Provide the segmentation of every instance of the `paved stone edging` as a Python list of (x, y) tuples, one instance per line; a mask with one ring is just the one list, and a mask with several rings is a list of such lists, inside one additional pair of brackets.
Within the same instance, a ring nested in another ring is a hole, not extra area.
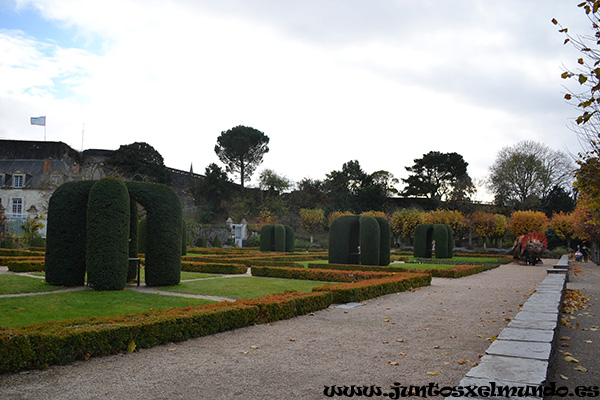
[(566, 254), (555, 264), (553, 269), (548, 269), (548, 275), (539, 285), (510, 323), (489, 347), (477, 366), (471, 368), (460, 382), (459, 386), (490, 386), (491, 382), (504, 386), (538, 386), (544, 384), (547, 378), (550, 359), (556, 344), (555, 334), (559, 323), (563, 297), (566, 287), (569, 262)]

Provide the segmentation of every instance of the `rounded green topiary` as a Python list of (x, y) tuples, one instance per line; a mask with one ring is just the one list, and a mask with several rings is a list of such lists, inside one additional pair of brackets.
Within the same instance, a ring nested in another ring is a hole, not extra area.
[(127, 188), (122, 181), (112, 178), (103, 178), (94, 184), (90, 191), (87, 209), (87, 239), (86, 252), (88, 284), (98, 290), (122, 290), (126, 285), (129, 266), (129, 244), (130, 210), (129, 196)]
[(162, 184), (157, 184), (131, 181), (126, 183), (130, 196), (144, 207), (147, 212), (147, 222), (145, 270), (145, 281), (148, 286), (164, 286), (175, 285), (180, 282), (181, 268), (182, 213), (180, 200), (172, 189)]
[(371, 216), (360, 216), (359, 221), (360, 243), (360, 265), (379, 265), (380, 251), (380, 231), (379, 224), (375, 218)]
[(285, 252), (286, 250), (286, 231), (285, 226), (280, 224), (276, 224), (274, 227), (274, 251), (279, 252)]
[(292, 227), (286, 225), (285, 228), (285, 251), (288, 252), (294, 252), (295, 250), (295, 233)]
[(274, 229), (274, 225), (266, 225), (261, 228), (260, 235), (260, 246), (259, 248), (261, 252), (267, 252), (274, 251), (275, 243)]
[(392, 236), (391, 233), (391, 229), (389, 223), (385, 218), (381, 217), (375, 217), (379, 225), (380, 235), (380, 244), (379, 261), (378, 265), (382, 266), (386, 266), (390, 264), (391, 260), (390, 256), (391, 250), (391, 240)]
[(358, 253), (358, 248), (360, 240), (359, 233), (359, 216), (351, 215), (345, 215), (337, 218), (332, 222), (329, 232), (329, 252), (328, 257), (329, 263), (342, 264), (359, 264)]
[(431, 258), (432, 256), (433, 224), (420, 224), (415, 228), (414, 237), (414, 256), (417, 258)]
[(90, 190), (97, 181), (74, 181), (63, 184), (54, 191), (49, 201), (47, 220), (47, 229), (45, 267), (46, 280), (50, 285), (69, 286), (81, 286), (85, 284), (86, 261), (86, 221), (88, 197)]
[(433, 238), (435, 241), (435, 254), (436, 258), (452, 258), (453, 248), (453, 237), (451, 228), (448, 225), (437, 224), (433, 226), (434, 231), (433, 234)]

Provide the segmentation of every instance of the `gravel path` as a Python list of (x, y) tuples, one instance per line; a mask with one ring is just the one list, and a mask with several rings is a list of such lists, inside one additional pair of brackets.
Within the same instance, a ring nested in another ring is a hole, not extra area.
[(254, 326), (178, 343), (138, 351), (134, 353), (103, 357), (28, 373), (0, 375), (0, 399), (310, 399), (325, 399), (324, 390), (326, 386), (377, 385), (386, 393), (395, 382), (405, 385), (426, 385), (432, 382), (444, 386), (456, 385), (489, 346), (489, 338), (497, 335), (546, 275), (546, 269), (552, 265), (552, 260), (545, 260), (545, 265), (535, 266), (504, 265), (496, 269), (460, 279), (434, 278), (431, 286), (370, 300), (355, 308), (345, 309), (334, 306), (310, 315), (274, 323)]

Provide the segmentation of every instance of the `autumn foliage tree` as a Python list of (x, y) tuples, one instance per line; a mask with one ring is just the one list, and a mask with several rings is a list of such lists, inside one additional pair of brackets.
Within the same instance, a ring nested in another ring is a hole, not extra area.
[(318, 231), (322, 229), (325, 218), (323, 209), (318, 208), (312, 209), (301, 209), (300, 212), (301, 224), (302, 228), (310, 234), (310, 243), (313, 244), (313, 234)]
[(424, 223), (424, 213), (415, 209), (403, 209), (393, 213), (390, 219), (390, 227), (395, 239), (407, 239), (408, 243), (414, 236), (415, 227)]
[(505, 215), (499, 214), (494, 214), (495, 224), (493, 232), (490, 238), (498, 239), (499, 244), (497, 248), (501, 248), (502, 239), (505, 235), (507, 230), (508, 225), (508, 221)]
[(492, 237), (494, 233), (496, 224), (496, 219), (494, 215), (495, 214), (478, 211), (470, 215), (469, 222), (476, 234), (484, 239), (484, 248), (486, 248), (486, 243), (488, 238)]
[(571, 246), (570, 241), (574, 237), (575, 233), (576, 225), (576, 220), (573, 213), (569, 213), (557, 212), (559, 213), (554, 213), (550, 221), (550, 226), (554, 231), (559, 238), (567, 242), (567, 246), (570, 250)]
[(454, 210), (450, 210), (438, 209), (424, 214), (425, 223), (436, 224), (441, 224), (448, 225), (452, 230), (454, 235), (458, 235), (465, 231), (467, 227), (467, 220), (463, 213), (459, 211)]
[(330, 227), (334, 220), (341, 216), (346, 215), (354, 215), (352, 212), (348, 211), (332, 211), (328, 216), (328, 227)]
[(515, 211), (510, 218), (508, 226), (512, 233), (517, 237), (532, 232), (544, 233), (546, 231), (549, 224), (549, 220), (543, 212), (531, 211)]

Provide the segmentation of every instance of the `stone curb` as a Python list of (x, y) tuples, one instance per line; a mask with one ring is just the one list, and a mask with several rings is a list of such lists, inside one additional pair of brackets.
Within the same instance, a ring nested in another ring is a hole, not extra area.
[[(557, 338), (555, 334), (558, 327), (564, 294), (568, 277), (568, 270), (569, 264), (568, 255), (564, 255), (548, 272), (547, 276), (539, 285), (510, 323), (489, 347), (477, 366), (471, 368), (460, 382), (458, 386), (485, 386), (489, 388), (493, 386), (523, 387), (527, 386), (538, 387), (546, 382), (550, 360), (556, 345)], [(481, 394), (486, 398), (507, 398), (496, 391), (496, 396), (491, 393)], [(510, 399), (520, 397), (515, 393)]]

